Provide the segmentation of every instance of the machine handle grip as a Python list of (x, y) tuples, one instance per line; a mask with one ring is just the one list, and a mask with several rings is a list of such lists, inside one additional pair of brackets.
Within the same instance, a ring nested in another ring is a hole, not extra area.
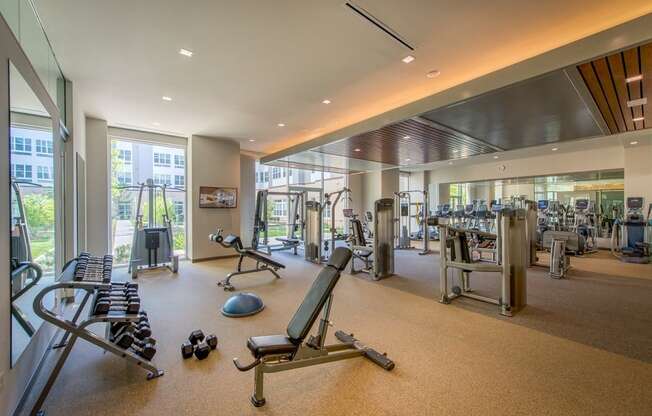
[(233, 362), (236, 368), (240, 371), (244, 372), (248, 371), (252, 369), (261, 363), (261, 359), (256, 359), (255, 361), (248, 365), (243, 365), (240, 363), (238, 358), (236, 357), (237, 358), (233, 358)]

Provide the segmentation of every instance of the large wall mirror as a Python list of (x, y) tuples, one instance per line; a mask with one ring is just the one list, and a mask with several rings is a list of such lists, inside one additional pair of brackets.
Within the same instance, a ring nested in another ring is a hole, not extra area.
[[(38, 98), (16, 68), (10, 62), (10, 155), (11, 183), (9, 196), (11, 221), (10, 243), (11, 271), (10, 275), (11, 293), (11, 360), (12, 366), (16, 363), (43, 321), (33, 312), (32, 301), (42, 287), (54, 281), (56, 258), (55, 243), (56, 239), (55, 190), (55, 148), (52, 119)], [(47, 299), (50, 305), (55, 299)]]

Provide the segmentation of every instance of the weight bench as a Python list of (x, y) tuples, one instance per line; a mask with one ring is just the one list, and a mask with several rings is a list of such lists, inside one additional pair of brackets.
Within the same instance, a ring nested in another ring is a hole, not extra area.
[[(332, 292), (339, 279), (341, 272), (351, 259), (351, 251), (343, 246), (335, 249), (327, 264), (321, 271), (313, 283), (309, 291), (288, 325), (286, 334), (278, 335), (250, 337), (246, 343), (255, 360), (247, 365), (241, 364), (238, 358), (234, 358), (234, 364), (239, 371), (255, 370), (255, 385), (251, 401), (254, 406), (261, 407), (266, 403), (263, 393), (263, 378), (265, 373), (273, 373), (357, 357), (366, 357), (389, 372), (396, 365), (388, 357), (359, 342), (353, 335), (337, 330), (335, 336), (342, 344), (324, 345), (328, 326), (332, 324), (329, 320), (333, 297)], [(317, 336), (312, 336), (304, 343), (321, 310), (322, 315)]]
[[(265, 256), (254, 250), (244, 248), (241, 239), (234, 234), (230, 234), (225, 237), (221, 236), (222, 230), (218, 228), (217, 233), (209, 235), (209, 240), (216, 242), (226, 248), (233, 248), (239, 255), (237, 270), (227, 275), (226, 279), (218, 282), (218, 286), (222, 286), (225, 291), (233, 291), (234, 289), (230, 282), (231, 278), (237, 275), (252, 273), (263, 271), (268, 271), (278, 278), (281, 276), (276, 272), (286, 266)], [(242, 270), (242, 265), (244, 258), (249, 258), (256, 261), (256, 267), (252, 269)]]

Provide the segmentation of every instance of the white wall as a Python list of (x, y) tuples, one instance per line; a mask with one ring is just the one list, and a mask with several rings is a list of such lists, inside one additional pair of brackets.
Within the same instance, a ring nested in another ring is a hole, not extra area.
[(630, 146), (625, 148), (624, 154), (625, 162), (625, 197), (644, 197), (646, 206), (652, 202), (652, 144)]
[(109, 149), (107, 124), (105, 120), (86, 118), (85, 128), (86, 140), (86, 160), (87, 170), (86, 174), (87, 192), (87, 247), (89, 252), (96, 253), (109, 253), (111, 250), (109, 245), (110, 227), (109, 215), (110, 211), (109, 188), (110, 184), (109, 171)]
[(254, 157), (242, 154), (240, 157), (240, 183), (239, 196), (240, 218), (240, 235), (244, 244), (248, 246), (253, 238), (254, 217), (256, 197), (255, 184), (255, 163), (256, 161)]
[(189, 232), (188, 256), (193, 261), (233, 255), (233, 250), (224, 248), (208, 240), (208, 234), (212, 232), (217, 228), (223, 228), (225, 234), (232, 233), (239, 234), (241, 230), (240, 213), (240, 203), (236, 209), (221, 209), (199, 208), (199, 186), (210, 186), (233, 187), (238, 188), (239, 195), (242, 191), (240, 187), (240, 148), (239, 143), (226, 139), (222, 139), (200, 136), (192, 136), (188, 143), (188, 188), (191, 192), (189, 200), (190, 209)]

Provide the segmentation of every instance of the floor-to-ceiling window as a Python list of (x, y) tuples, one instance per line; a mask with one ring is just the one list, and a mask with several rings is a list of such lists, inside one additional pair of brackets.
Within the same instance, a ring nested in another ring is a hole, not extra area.
[[(150, 208), (147, 188), (145, 187), (140, 207), (137, 205), (141, 185), (151, 179), (154, 185), (165, 186), (165, 199), (167, 203), (167, 211), (172, 224), (174, 253), (183, 257), (186, 253), (186, 194), (185, 190), (186, 178), (186, 152), (184, 147), (177, 147), (164, 144), (157, 144), (132, 141), (114, 137), (111, 141), (111, 235), (112, 249), (116, 264), (126, 264), (129, 260), (137, 215), (143, 215), (143, 222), (147, 223)], [(165, 209), (162, 190), (157, 186), (154, 191), (154, 205), (153, 210), (157, 223), (161, 224)]]
[[(263, 165), (256, 162), (256, 191), (265, 189), (274, 192), (284, 193), (291, 192), (306, 192), (307, 200), (314, 200), (324, 204), (324, 195), (339, 191), (348, 186), (348, 175), (317, 170), (302, 169)], [(272, 195), (268, 197), (267, 213), (268, 221), (268, 234), (269, 238), (288, 236), (288, 225), (291, 221), (289, 217), (292, 212), (293, 198), (286, 195)], [(343, 215), (343, 209), (349, 207), (348, 195), (343, 194), (335, 210), (335, 227), (338, 233), (347, 233), (348, 225)], [(324, 233), (330, 232), (331, 212), (329, 206), (324, 206), (323, 214)]]

